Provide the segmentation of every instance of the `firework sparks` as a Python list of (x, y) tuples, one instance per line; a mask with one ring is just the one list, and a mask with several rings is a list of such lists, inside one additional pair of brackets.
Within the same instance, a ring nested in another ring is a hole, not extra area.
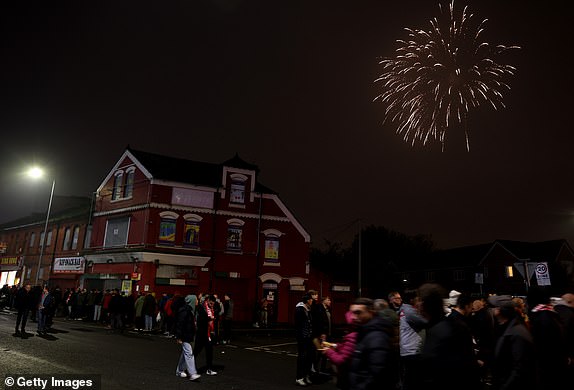
[(440, 16), (431, 20), (431, 27), (429, 31), (406, 28), (408, 39), (397, 41), (400, 45), (394, 58), (383, 59), (380, 63), (384, 72), (374, 81), (382, 85), (382, 92), (374, 99), (382, 101), (386, 105), (385, 120), (396, 125), (398, 134), (402, 135), (404, 140), (414, 145), (418, 141), (425, 145), (430, 141), (437, 140), (441, 143), (444, 151), (446, 131), (456, 125), (463, 124), (467, 151), (470, 147), (468, 131), (466, 123), (469, 112), (485, 103), (490, 105), (496, 110), (504, 107), (504, 93), (511, 89), (506, 80), (515, 73), (516, 68), (510, 65), (497, 62), (499, 56), (506, 51), (520, 48), (516, 46), (492, 45), (481, 40), (487, 20), (474, 24), (473, 14), (465, 7), (461, 13), (456, 14), (453, 0), (446, 11), (439, 3)]

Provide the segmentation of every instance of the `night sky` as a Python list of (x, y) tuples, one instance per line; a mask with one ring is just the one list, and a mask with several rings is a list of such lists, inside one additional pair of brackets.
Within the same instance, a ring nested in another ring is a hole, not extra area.
[[(442, 153), (439, 144), (411, 146), (395, 133), (395, 126), (384, 123), (384, 105), (373, 101), (381, 89), (374, 81), (381, 72), (380, 58), (393, 56), (397, 39), (406, 38), (404, 26), (429, 30), (429, 20), (439, 14), (438, 1), (424, 0), (371, 1), (255, 1), (229, 0), (131, 1), (118, 0), (93, 2), (3, 2), (0, 6), (0, 175), (0, 223), (46, 209), (52, 177), (56, 180), (56, 195), (90, 195), (100, 185), (128, 144), (135, 149), (218, 164), (236, 155), (261, 167), (260, 182), (275, 190), (310, 233), (314, 244), (346, 240), (359, 227), (351, 221), (383, 226), (410, 235), (429, 234), (440, 249), (503, 240), (539, 241), (565, 238), (574, 246), (574, 136), (572, 130), (572, 29), (566, 1), (480, 0), (454, 2), (457, 9), (467, 3), (477, 19), (488, 19), (483, 38), (492, 44), (519, 45), (522, 49), (503, 57), (518, 69), (504, 98), (506, 109), (495, 111), (485, 106), (469, 114), (470, 152), (466, 151), (461, 137), (453, 136)], [(50, 179), (35, 184), (25, 180), (20, 173), (33, 161), (50, 169)]]

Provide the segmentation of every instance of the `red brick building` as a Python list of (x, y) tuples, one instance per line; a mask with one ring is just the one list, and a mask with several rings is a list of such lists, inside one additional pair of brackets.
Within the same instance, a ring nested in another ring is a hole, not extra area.
[[(59, 286), (61, 289), (77, 287), (85, 268), (84, 260), (80, 255), (89, 239), (89, 219), (91, 204), (90, 198), (84, 197), (59, 196), (54, 198), (52, 209), (48, 222), (46, 236), (44, 232), (46, 214), (37, 213), (9, 222), (0, 227), (0, 283), (10, 285), (28, 283), (41, 285), (46, 283), (51, 287)], [(42, 243), (46, 243), (42, 253)]]
[(292, 310), (306, 288), (316, 288), (319, 282), (310, 278), (309, 262), (310, 236), (275, 192), (257, 182), (258, 167), (245, 162), (237, 156), (220, 164), (192, 161), (134, 150), (128, 147), (97, 190), (92, 221), (92, 233), (90, 247), (84, 251), (87, 266), (83, 281), (85, 288), (119, 288), (127, 292), (148, 291), (156, 293), (215, 293), (222, 297), (224, 293), (229, 293), (234, 301), (234, 317), (236, 321), (249, 322), (253, 320), (254, 307), (265, 297), (271, 302), (271, 321), (282, 323), (291, 322)]

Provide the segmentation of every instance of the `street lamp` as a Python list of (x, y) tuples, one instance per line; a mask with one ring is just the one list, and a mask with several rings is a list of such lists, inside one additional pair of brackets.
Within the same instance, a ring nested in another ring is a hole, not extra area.
[[(52, 184), (46, 217), (45, 221), (43, 238), (41, 244), (35, 283), (37, 285), (39, 280), (40, 272), (44, 251), (45, 246), (47, 241), (48, 234), (47, 230), (52, 203), (55, 185), (55, 178), (52, 182)], [(29, 176), (35, 179), (42, 177), (44, 174), (43, 170), (37, 167), (32, 167), (28, 172)]]

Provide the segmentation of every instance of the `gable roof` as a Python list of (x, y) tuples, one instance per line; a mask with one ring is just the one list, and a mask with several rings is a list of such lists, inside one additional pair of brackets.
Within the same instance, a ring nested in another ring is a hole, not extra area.
[(479, 266), (489, 255), (494, 250), (499, 247), (506, 251), (512, 256), (519, 260), (529, 259), (533, 261), (551, 261), (556, 259), (565, 245), (572, 252), (566, 240), (562, 239), (539, 242), (529, 242), (506, 240), (496, 240), (491, 243), (482, 244), (436, 251), (430, 255), (426, 264), (431, 268), (439, 267), (442, 268), (459, 268)]
[(556, 259), (563, 248), (565, 246), (569, 247), (565, 239), (560, 239), (554, 240), (539, 242), (527, 242), (504, 240), (498, 240), (496, 241), (520, 259), (529, 259), (532, 261), (548, 261)]
[[(222, 183), (223, 167), (228, 167), (251, 170), (259, 173), (259, 168), (255, 165), (247, 163), (236, 154), (234, 157), (222, 163), (213, 163), (197, 161), (169, 156), (133, 149), (128, 145), (124, 153), (110, 172), (101, 184), (98, 190), (100, 190), (111, 177), (118, 168), (120, 163), (125, 157), (129, 157), (149, 178), (215, 188), (220, 187)], [(256, 181), (254, 191), (260, 193), (275, 194), (276, 192)]]
[(221, 181), (221, 173), (222, 166), (218, 164), (194, 161), (185, 159), (162, 155), (136, 150), (128, 148), (128, 150), (134, 158), (138, 160), (154, 178), (163, 180), (179, 182), (212, 187), (217, 187)]

